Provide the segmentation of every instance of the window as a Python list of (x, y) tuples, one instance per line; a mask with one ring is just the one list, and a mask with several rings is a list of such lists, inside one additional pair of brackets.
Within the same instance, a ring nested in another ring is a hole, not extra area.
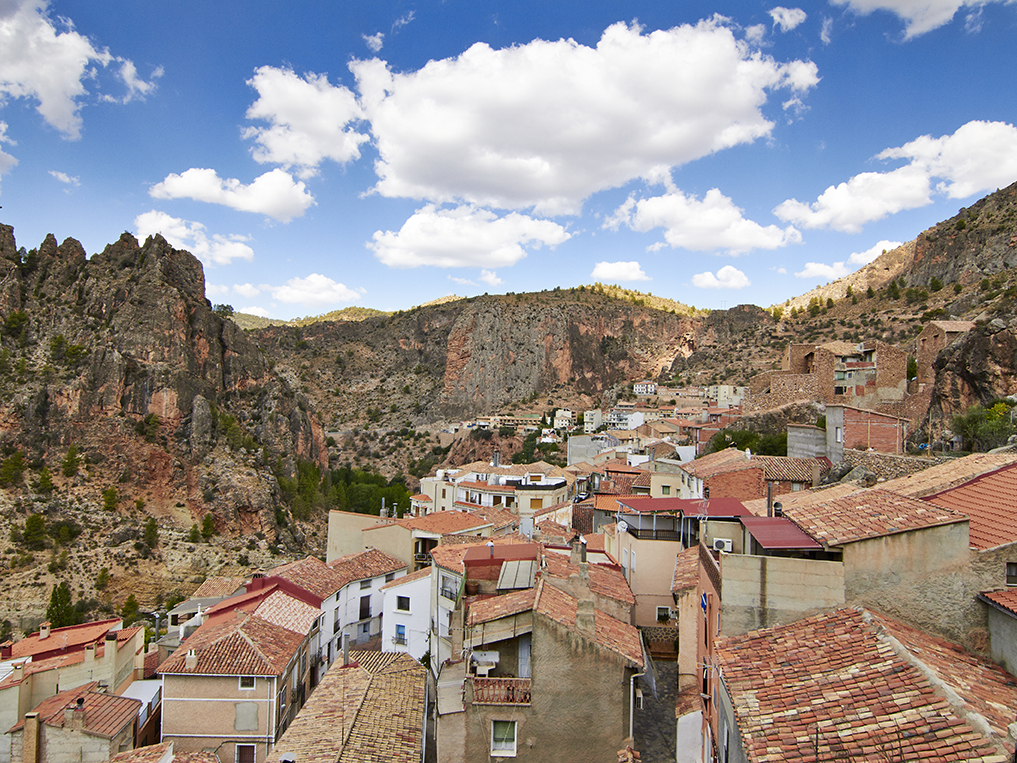
[(395, 578), (395, 573), (387, 573), (385, 577), (385, 583), (390, 582), (394, 580)]
[(394, 644), (404, 645), (407, 643), (406, 636), (406, 626), (398, 624), (396, 626), (396, 631), (394, 639)]
[(256, 757), (255, 753), (256, 749), (256, 745), (239, 744), (235, 746), (236, 756), (236, 763), (255, 763)]
[(457, 599), (457, 594), (458, 586), (456, 583), (455, 579), (450, 576), (442, 575), (440, 581), (440, 587), (441, 595), (445, 598), (454, 601)]
[(371, 618), (371, 598), (369, 595), (360, 597), (360, 602), (359, 619), (362, 620)]
[(371, 579), (360, 580), (360, 590), (369, 589), (371, 586)]
[(670, 485), (663, 485), (661, 489), (662, 491), (662, 495), (665, 496), (669, 496), (670, 494)]
[(401, 611), (410, 612), (410, 601), (409, 597), (397, 596), (397, 610)]
[(494, 720), (492, 724), (491, 756), (514, 757), (516, 753), (516, 721), (504, 721)]
[(254, 676), (239, 676), (239, 690), (251, 690), (255, 689), (255, 680), (256, 680)]
[(835, 427), (835, 442), (839, 443), (843, 443), (843, 431), (842, 427)]
[(658, 622), (667, 622), (670, 618), (670, 608), (665, 606), (658, 606), (656, 609)]
[(1017, 562), (1008, 562), (1006, 565), (1006, 585), (1017, 585)]
[(362, 624), (360, 629), (362, 634), (366, 635), (370, 633), (370, 624), (371, 623), (367, 622)]

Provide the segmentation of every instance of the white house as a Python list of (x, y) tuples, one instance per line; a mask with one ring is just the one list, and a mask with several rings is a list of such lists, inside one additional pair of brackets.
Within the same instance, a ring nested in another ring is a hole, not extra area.
[(411, 574), (405, 575), (385, 584), (381, 588), (384, 598), (382, 612), (382, 650), (388, 652), (406, 652), (419, 661), (429, 648), (431, 577), (432, 573), (429, 566)]
[(636, 395), (643, 396), (655, 395), (657, 391), (657, 383), (651, 380), (642, 380), (634, 383), (633, 386), (633, 390)]
[(329, 567), (339, 575), (344, 584), (338, 594), (333, 623), (333, 630), (336, 648), (341, 650), (343, 636), (349, 635), (352, 643), (363, 643), (381, 634), (383, 604), (384, 596), (381, 590), (385, 584), (405, 575), (407, 571), (406, 563), (374, 548), (370, 548), (362, 552), (341, 557), (329, 563)]

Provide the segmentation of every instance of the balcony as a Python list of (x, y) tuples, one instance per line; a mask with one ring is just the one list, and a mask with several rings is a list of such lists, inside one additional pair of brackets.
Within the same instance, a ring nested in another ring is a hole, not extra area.
[(473, 686), (473, 704), (508, 705), (531, 705), (531, 679), (525, 678), (489, 678), (476, 677), (472, 678)]
[(632, 537), (642, 540), (682, 541), (679, 531), (669, 530), (655, 530), (648, 528), (644, 529), (630, 526), (627, 531)]

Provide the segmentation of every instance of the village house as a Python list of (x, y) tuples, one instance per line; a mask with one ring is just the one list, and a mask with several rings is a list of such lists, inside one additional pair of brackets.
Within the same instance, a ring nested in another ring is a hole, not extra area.
[(11, 763), (64, 763), (69, 760), (84, 763), (104, 763), (119, 752), (132, 749), (135, 745), (139, 711), (142, 705), (140, 700), (110, 694), (100, 689), (97, 680), (63, 691), (42, 701), (6, 732), (11, 740)]
[(450, 509), (422, 517), (414, 517), (371, 526), (362, 532), (364, 548), (376, 548), (407, 565), (410, 572), (415, 571), (430, 564), (429, 552), (437, 546), (443, 535), (470, 535), (491, 536), (494, 524), (478, 515)]
[(162, 742), (171, 741), (179, 752), (216, 749), (220, 759), (240, 763), (261, 763), (295, 716), (311, 688), (311, 669), (322, 612), (317, 608), (273, 585), (266, 597), (249, 594), (228, 599), (210, 612), (201, 626), (157, 670), (163, 681)]
[(312, 761), (328, 763), (417, 763), (422, 760), (424, 745), (426, 670), (406, 654), (355, 651), (350, 653), (350, 661), (334, 664), (268, 756), (268, 763), (306, 763)]
[(596, 609), (590, 596), (574, 597), (542, 580), (534, 586), (471, 604), (462, 647), (476, 658), (448, 664), (439, 679), (437, 739), (439, 760), (456, 763), (501, 756), (533, 761), (559, 761), (565, 749), (571, 758), (587, 761), (616, 761), (615, 752), (631, 734), (630, 696), (636, 676), (646, 665), (637, 629)]
[(776, 763), (791, 760), (918, 760), (931, 763), (1009, 761), (1013, 755), (1013, 708), (1017, 706), (1017, 686), (1010, 674), (954, 645), (881, 615), (859, 609), (841, 609), (786, 625), (719, 641), (715, 662), (708, 666), (709, 681), (703, 686), (708, 710), (704, 757), (739, 763)]
[(762, 456), (730, 447), (680, 465), (681, 485), (675, 485), (681, 495), (691, 497), (728, 497), (746, 500), (800, 491), (815, 486), (832, 466), (827, 458), (800, 458), (780, 456)]
[[(406, 563), (379, 550), (373, 548), (334, 560), (327, 565), (335, 575), (339, 588), (335, 594), (335, 607), (331, 631), (334, 635), (334, 656), (338, 656), (344, 638), (349, 637), (351, 643), (363, 643), (380, 636), (382, 631), (383, 594), (382, 589), (384, 585), (406, 575), (408, 567)], [(329, 659), (330, 665), (334, 657)]]
[[(4, 646), (2, 659), (11, 665), (11, 670), (0, 679), (0, 730), (6, 731), (47, 698), (71, 688), (94, 682), (104, 691), (118, 695), (122, 694), (132, 682), (144, 676), (146, 653), (144, 627), (122, 628), (122, 621), (118, 618), (55, 629), (44, 623), (39, 631), (16, 643)], [(0, 763), (11, 763), (11, 737), (5, 734), (0, 737)]]
[(425, 567), (412, 574), (403, 576), (384, 584), (380, 589), (383, 596), (381, 624), (382, 629), (381, 650), (388, 652), (404, 652), (419, 660), (428, 652), (431, 614), (429, 605), (431, 590), (431, 567)]
[[(979, 601), (986, 605), (986, 610), (990, 643), (990, 653), (993, 661), (1000, 665), (1011, 674), (1017, 675), (1017, 588), (1010, 588), (979, 593)], [(1010, 585), (1017, 585), (1016, 581)]]

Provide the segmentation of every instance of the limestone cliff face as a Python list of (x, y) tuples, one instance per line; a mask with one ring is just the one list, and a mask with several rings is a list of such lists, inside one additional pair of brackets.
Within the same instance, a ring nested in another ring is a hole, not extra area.
[(1017, 394), (1017, 330), (1006, 328), (1002, 321), (995, 320), (986, 325), (979, 326), (961, 337), (941, 352), (935, 362), (936, 378), (932, 401), (933, 408), (947, 416), (962, 412), (972, 405), (985, 403), (997, 397)]
[(982, 278), (1007, 272), (1017, 265), (1017, 182), (1010, 186), (987, 196), (968, 208), (961, 209), (957, 215), (921, 233), (916, 240), (908, 281), (909, 285), (928, 286), (934, 277), (944, 284), (957, 282), (966, 285), (978, 283)]
[(252, 334), (274, 360), (300, 370), (300, 381), (330, 419), (341, 424), (362, 417), (356, 406), (387, 408), (399, 391), (410, 388), (417, 401), (416, 413), (398, 413), (400, 419), (412, 418), (414, 423), (491, 414), (510, 404), (540, 396), (555, 396), (555, 401), (578, 397), (597, 404), (603, 391), (636, 378), (667, 376), (677, 361), (684, 361), (700, 349), (728, 339), (733, 326), (773, 319), (757, 308), (694, 317), (666, 312), (587, 290), (572, 290), (478, 297), (355, 322), (323, 322), (304, 327), (268, 327)]
[[(36, 251), (17, 250), (11, 227), (0, 225), (0, 317), (4, 322), (4, 372), (0, 377), (0, 441), (20, 447), (29, 459), (54, 465), (72, 443), (87, 451), (100, 469), (116, 479), (121, 492), (144, 499), (152, 511), (173, 517), (185, 526), (211, 509), (224, 531), (240, 513), (254, 511), (260, 518), (239, 523), (272, 531), (275, 480), (263, 459), (278, 454), (327, 464), (323, 433), (311, 405), (274, 373), (260, 351), (236, 325), (217, 316), (205, 298), (201, 263), (188, 252), (175, 250), (159, 235), (141, 244), (129, 233), (90, 258), (73, 238), (59, 245), (51, 234)], [(214, 459), (236, 459), (238, 449), (258, 445), (257, 478), (240, 491), (226, 486), (201, 489), (202, 474), (214, 469)]]

